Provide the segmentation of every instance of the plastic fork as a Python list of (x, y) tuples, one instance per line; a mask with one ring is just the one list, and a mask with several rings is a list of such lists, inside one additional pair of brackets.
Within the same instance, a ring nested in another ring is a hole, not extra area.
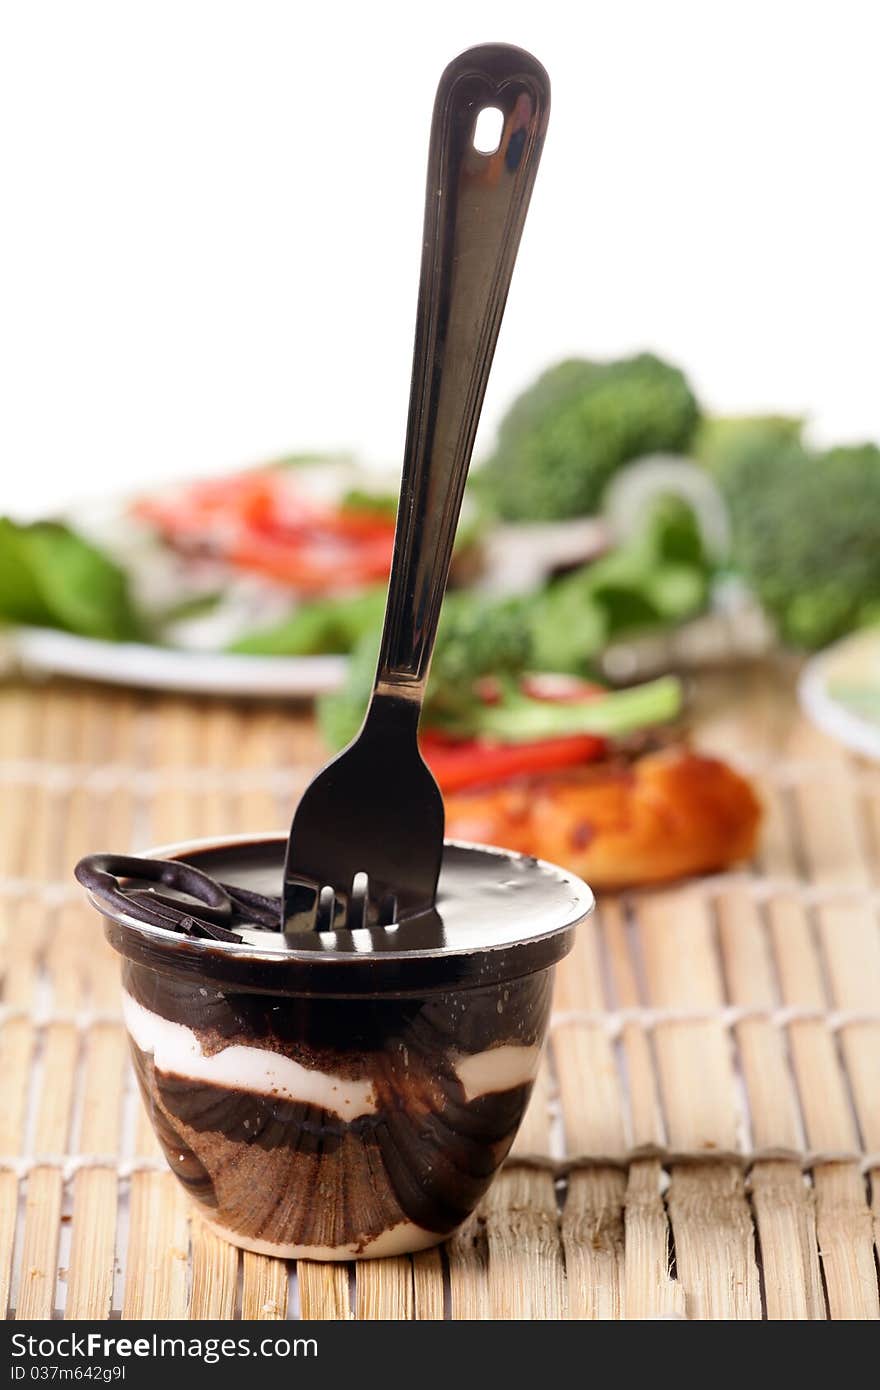
[[(508, 45), (486, 45), (464, 52), (447, 67), (438, 86), (431, 127), (423, 246), (408, 424), (393, 558), (377, 672), (368, 711), (358, 737), (314, 778), (297, 806), (288, 840), (283, 889), (283, 928), (289, 939), (309, 930), (348, 930), (403, 922), (433, 909), (443, 850), (444, 812), (440, 790), (418, 751), (417, 730), (468, 468), (494, 350), (544, 138), (549, 111), (549, 78), (530, 54)], [(477, 120), (484, 111), (500, 112), (503, 124), (496, 149), (475, 144)]]

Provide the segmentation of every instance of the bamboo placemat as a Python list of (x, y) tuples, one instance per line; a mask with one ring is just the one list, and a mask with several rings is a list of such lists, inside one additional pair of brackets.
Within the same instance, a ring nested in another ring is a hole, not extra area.
[(83, 852), (282, 825), (321, 753), (308, 713), (111, 691), (69, 684), (8, 685), (0, 693), (0, 884), (4, 989), (0, 1042), (0, 1304), (16, 1317), (257, 1318), (879, 1318), (875, 1245), (880, 1213), (880, 771), (851, 758), (799, 719), (786, 675), (768, 666), (702, 677), (698, 692), (699, 741), (746, 764), (764, 794), (766, 817), (759, 861), (742, 872), (659, 891), (604, 898), (560, 972), (549, 1054), (515, 1152), (475, 1218), (443, 1250), (349, 1267), (283, 1263), (233, 1250), (204, 1229), (162, 1161), (134, 1090), (118, 1008), (117, 962), (70, 880), (71, 865)]

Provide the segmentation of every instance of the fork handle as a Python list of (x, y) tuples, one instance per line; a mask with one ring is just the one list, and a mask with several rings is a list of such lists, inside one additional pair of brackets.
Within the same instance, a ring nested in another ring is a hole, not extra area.
[[(468, 468), (495, 346), (546, 130), (549, 108), (549, 78), (534, 56), (509, 45), (485, 45), (468, 50), (452, 61), (442, 76), (435, 101), (430, 140), (424, 234), (407, 433), (393, 563), (374, 692), (422, 704)], [(481, 153), (473, 146), (476, 118), (485, 107), (499, 108), (504, 116), (500, 143), (495, 153)]]

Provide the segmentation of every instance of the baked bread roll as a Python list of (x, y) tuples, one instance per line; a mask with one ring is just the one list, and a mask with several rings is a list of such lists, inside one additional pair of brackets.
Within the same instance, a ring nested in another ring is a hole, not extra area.
[(749, 857), (754, 851), (761, 812), (759, 803), (748, 781), (723, 761), (697, 753), (680, 743), (627, 760), (612, 759), (539, 777), (446, 795), (446, 837), (494, 844), (558, 863), (582, 877), (593, 889), (608, 889), (660, 883), (683, 877), (720, 870)]

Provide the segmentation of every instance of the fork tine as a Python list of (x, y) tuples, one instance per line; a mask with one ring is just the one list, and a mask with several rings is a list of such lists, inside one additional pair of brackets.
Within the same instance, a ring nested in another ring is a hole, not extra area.
[(286, 885), (283, 906), (285, 917), (283, 924), (284, 931), (291, 934), (315, 930), (318, 917), (319, 901), (319, 893), (314, 883), (291, 881)]
[(332, 885), (326, 885), (321, 888), (318, 898), (316, 921), (318, 931), (331, 931), (343, 928), (346, 924), (347, 906), (345, 897), (337, 894)]
[(348, 924), (348, 929), (352, 931), (364, 928), (369, 923), (369, 878), (366, 872), (360, 871), (354, 875), (349, 903)]

